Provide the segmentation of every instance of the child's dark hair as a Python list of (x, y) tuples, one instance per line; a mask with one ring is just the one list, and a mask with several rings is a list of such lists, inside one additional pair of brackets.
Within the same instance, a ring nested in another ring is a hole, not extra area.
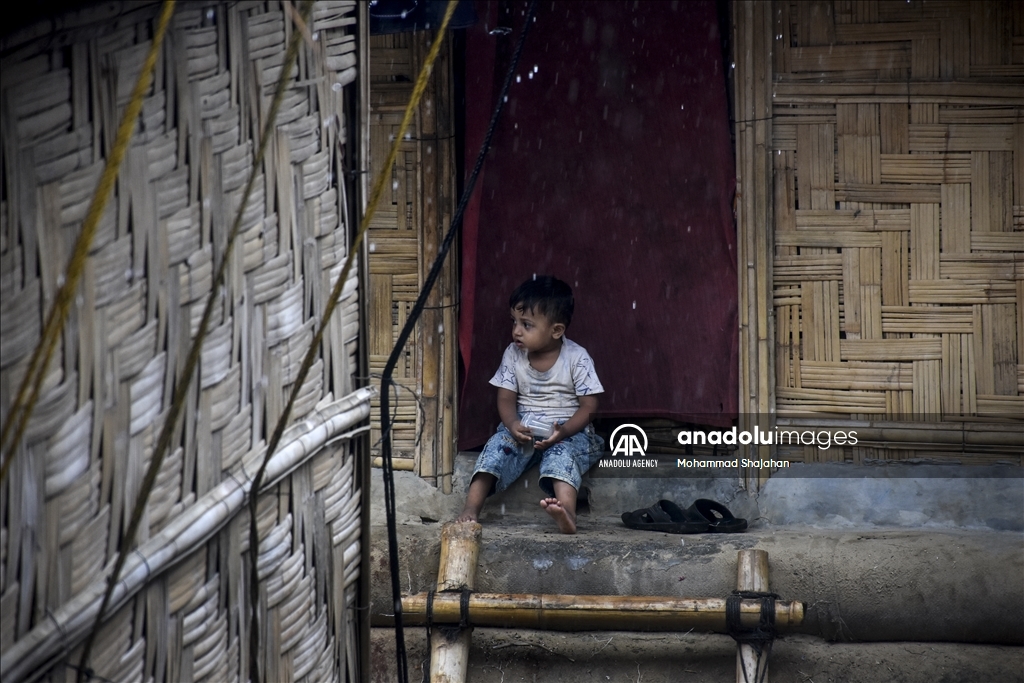
[(538, 275), (522, 283), (510, 296), (509, 305), (510, 309), (518, 309), (543, 314), (553, 323), (560, 323), (566, 326), (570, 324), (574, 309), (574, 302), (572, 290), (568, 284), (552, 276), (542, 276)]

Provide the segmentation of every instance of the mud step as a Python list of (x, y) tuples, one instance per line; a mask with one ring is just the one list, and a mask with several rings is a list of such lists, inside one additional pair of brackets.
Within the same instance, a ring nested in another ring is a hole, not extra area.
[[(468, 683), (572, 683), (614, 681), (653, 683), (735, 683), (736, 645), (728, 636), (709, 634), (644, 634), (621, 632), (552, 633), (535, 631), (475, 628), (472, 635)], [(777, 640), (770, 655), (769, 680), (806, 683), (898, 683), (976, 683), (980, 681), (1024, 682), (1024, 650), (1018, 647), (921, 642), (875, 643), (828, 643), (812, 636), (796, 635)], [(374, 628), (371, 637), (372, 683), (391, 683), (396, 680), (393, 629)], [(409, 680), (423, 681), (422, 669), (426, 666), (425, 629), (419, 628), (405, 630)]]
[[(578, 535), (559, 535), (539, 507), (533, 517), (507, 515), (484, 525), (477, 580), (478, 592), (701, 597), (726, 597), (735, 587), (737, 550), (757, 547), (770, 553), (770, 587), (784, 599), (807, 602), (807, 612), (801, 632), (841, 641), (944, 641), (1005, 644), (1024, 644), (1024, 547), (1018, 532), (901, 530), (757, 529), (741, 534), (704, 534), (683, 536), (625, 529), (616, 519), (581, 513)], [(434, 588), (439, 559), (440, 524), (419, 522), (399, 525), (401, 587), (405, 593), (419, 593)], [(371, 546), (372, 618), (375, 625), (389, 624), (392, 611), (385, 528), (374, 526)]]

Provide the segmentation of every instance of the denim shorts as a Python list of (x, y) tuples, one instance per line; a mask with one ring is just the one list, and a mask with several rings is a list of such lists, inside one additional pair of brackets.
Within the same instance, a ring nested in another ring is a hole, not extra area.
[(550, 496), (554, 496), (553, 480), (560, 480), (569, 483), (578, 491), (584, 474), (598, 461), (603, 451), (604, 440), (594, 432), (590, 424), (584, 430), (541, 451), (536, 449), (531, 456), (525, 456), (522, 445), (517, 442), (503, 423), (485, 445), (476, 462), (474, 473), (485, 472), (498, 477), (492, 493), (504, 491), (531, 467), (540, 463), (540, 488)]

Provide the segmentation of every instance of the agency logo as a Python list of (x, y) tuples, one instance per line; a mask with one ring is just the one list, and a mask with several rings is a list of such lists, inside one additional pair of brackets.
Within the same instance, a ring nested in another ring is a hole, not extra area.
[(640, 456), (645, 456), (648, 445), (648, 439), (645, 431), (636, 425), (627, 423), (619, 426), (611, 433), (609, 441), (612, 448), (612, 456), (619, 455), (627, 457)]

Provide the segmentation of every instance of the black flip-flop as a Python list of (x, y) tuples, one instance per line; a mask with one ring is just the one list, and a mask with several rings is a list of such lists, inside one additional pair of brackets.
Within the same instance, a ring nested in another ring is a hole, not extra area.
[(708, 531), (712, 533), (737, 533), (746, 530), (748, 525), (747, 520), (742, 518), (736, 518), (727, 507), (715, 501), (708, 499), (698, 499), (686, 510), (686, 514), (691, 517), (696, 516), (705, 520), (708, 525)]
[(622, 513), (621, 517), (624, 524), (629, 528), (634, 529), (656, 531), (679, 534), (707, 533), (709, 526), (708, 520), (696, 513), (689, 510), (684, 510), (670, 500), (661, 500), (646, 509)]

